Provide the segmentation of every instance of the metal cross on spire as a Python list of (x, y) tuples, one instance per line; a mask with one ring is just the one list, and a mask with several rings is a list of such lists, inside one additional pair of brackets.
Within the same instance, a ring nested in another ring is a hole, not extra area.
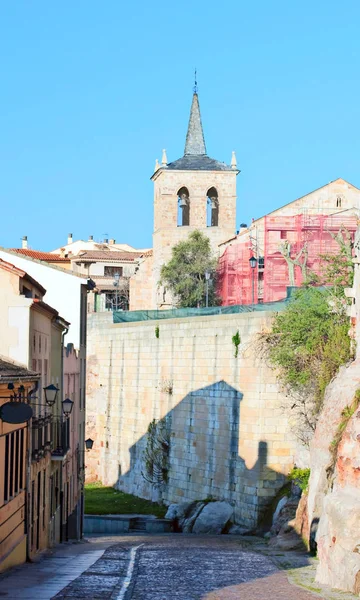
[(194, 89), (193, 87), (194, 94), (197, 94), (198, 93), (197, 76), (197, 70), (195, 67), (194, 80)]

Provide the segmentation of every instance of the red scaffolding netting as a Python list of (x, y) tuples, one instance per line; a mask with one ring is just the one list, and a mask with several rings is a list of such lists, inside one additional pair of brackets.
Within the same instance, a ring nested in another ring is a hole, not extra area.
[[(254, 302), (271, 302), (285, 298), (288, 286), (300, 286), (305, 276), (311, 272), (320, 275), (322, 266), (321, 256), (325, 254), (334, 254), (339, 252), (339, 244), (334, 238), (342, 230), (347, 230), (353, 237), (357, 227), (357, 215), (309, 215), (305, 213), (293, 216), (265, 216), (264, 221), (264, 230), (258, 233), (259, 244), (255, 244), (251, 237), (245, 235), (236, 243), (228, 247), (220, 259), (218, 272), (219, 290), (223, 305), (242, 304), (251, 304), (254, 297)], [(255, 270), (251, 268), (249, 260), (254, 253), (258, 260)]]

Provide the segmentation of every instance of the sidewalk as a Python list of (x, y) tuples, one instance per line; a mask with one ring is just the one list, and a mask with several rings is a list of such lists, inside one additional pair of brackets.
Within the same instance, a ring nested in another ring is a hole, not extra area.
[(49, 600), (93, 564), (102, 555), (106, 548), (117, 542), (115, 538), (102, 538), (76, 543), (67, 543), (59, 545), (43, 554), (36, 563), (28, 563), (12, 569), (0, 575), (0, 600), (45, 600)]

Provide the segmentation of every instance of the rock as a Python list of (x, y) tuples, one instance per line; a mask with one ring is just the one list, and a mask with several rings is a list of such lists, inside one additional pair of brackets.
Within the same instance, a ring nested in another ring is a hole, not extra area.
[(177, 516), (178, 504), (171, 504), (169, 506), (165, 516), (165, 519), (174, 520)]
[[(304, 535), (308, 532), (307, 509), (307, 495), (304, 493), (299, 502), (299, 497), (287, 498), (285, 503), (283, 503), (279, 511), (275, 511), (274, 515), (278, 512), (276, 520), (275, 519), (270, 532), (272, 535), (270, 542), (270, 546), (277, 549), (286, 550), (291, 550), (306, 549), (307, 546), (303, 539)], [(277, 508), (280, 506), (280, 501)]]
[(229, 535), (244, 535), (248, 533), (249, 533), (249, 529), (247, 529), (238, 525), (234, 524), (232, 524), (229, 529), (228, 532)]
[(304, 491), (300, 499), (295, 518), (295, 530), (304, 542), (305, 546), (309, 549), (310, 532), (308, 514), (308, 493)]
[(321, 517), (317, 534), (317, 545), (319, 561), (316, 576), (316, 581), (346, 591), (359, 594), (360, 562), (360, 555), (358, 549), (360, 538), (360, 512), (359, 489), (356, 497), (355, 490), (339, 490), (329, 494), (324, 498), (323, 513)]
[(276, 507), (275, 511), (273, 515), (272, 521), (272, 525), (274, 526), (278, 518), (281, 511), (288, 501), (288, 497), (287, 496), (283, 496), (279, 501)]
[(315, 433), (310, 445), (310, 464), (311, 472), (309, 484), (308, 513), (310, 532), (310, 545), (312, 549), (316, 549), (315, 540), (318, 523), (322, 513), (324, 499), (332, 485), (328, 469), (332, 462), (330, 447), (342, 418), (341, 414), (345, 407), (352, 404), (356, 391), (359, 387), (360, 360), (357, 359), (347, 367), (342, 367), (337, 375), (327, 388), (322, 411), (317, 424)]
[(288, 522), (294, 520), (299, 501), (298, 498), (286, 498), (286, 502), (281, 503), (283, 504), (278, 513), (276, 520), (274, 520), (270, 531), (274, 535), (279, 534), (281, 530), (285, 527)]
[(233, 517), (233, 507), (226, 502), (209, 502), (203, 509), (197, 518), (193, 527), (192, 532), (199, 534), (221, 534), (228, 522)]
[(188, 512), (186, 516), (183, 520), (181, 524), (183, 533), (189, 533), (193, 532), (193, 526), (196, 520), (204, 508), (206, 503), (199, 502), (194, 504)]
[(171, 504), (168, 508), (167, 512), (165, 516), (166, 519), (175, 520), (180, 520), (184, 518), (186, 514), (187, 513), (194, 503), (192, 502), (186, 502), (182, 503), (176, 504)]

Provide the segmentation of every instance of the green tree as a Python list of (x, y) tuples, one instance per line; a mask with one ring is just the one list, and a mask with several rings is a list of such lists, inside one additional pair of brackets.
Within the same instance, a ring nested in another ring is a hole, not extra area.
[(206, 288), (206, 284), (205, 271), (211, 272), (211, 280), (209, 283), (209, 306), (213, 306), (219, 303), (216, 293), (216, 271), (217, 259), (213, 256), (209, 238), (204, 235), (199, 231), (195, 230), (190, 234), (186, 240), (180, 242), (172, 248), (172, 256), (169, 262), (162, 266), (160, 280), (160, 284), (169, 289), (173, 296), (177, 306), (184, 308), (201, 306), (205, 306)]
[(349, 322), (347, 311), (349, 300), (345, 294), (345, 289), (352, 286), (353, 274), (352, 249), (353, 245), (351, 234), (342, 226), (337, 233), (328, 232), (339, 246), (338, 253), (320, 255), (320, 268), (318, 274), (309, 272), (303, 287), (295, 295), (285, 310), (275, 316), (271, 330), (260, 334), (260, 348), (273, 366), (277, 369), (278, 379), (287, 394), (288, 401), (284, 408), (290, 409), (289, 417), (295, 432), (302, 441), (307, 444), (315, 428), (317, 419), (322, 407), (326, 388), (341, 366), (353, 358), (353, 349), (349, 334)]

